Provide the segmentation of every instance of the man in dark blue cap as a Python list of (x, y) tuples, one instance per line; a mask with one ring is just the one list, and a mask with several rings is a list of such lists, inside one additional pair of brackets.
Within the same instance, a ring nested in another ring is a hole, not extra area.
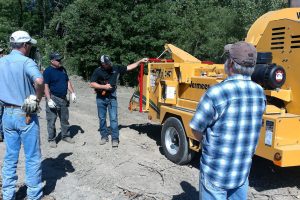
[(47, 126), (48, 134), (48, 140), (50, 147), (55, 148), (57, 147), (56, 140), (56, 132), (55, 123), (58, 115), (61, 123), (61, 132), (62, 140), (69, 143), (75, 143), (73, 139), (71, 138), (69, 128), (70, 126), (68, 121), (69, 119), (69, 109), (68, 111), (69, 104), (69, 100), (67, 99), (67, 95), (68, 89), (71, 93), (71, 99), (74, 104), (76, 101), (76, 97), (74, 89), (72, 84), (68, 77), (66, 69), (61, 65), (61, 61), (63, 58), (59, 53), (55, 52), (50, 55), (51, 64), (43, 73), (45, 85), (45, 96), (47, 100), (46, 107)]
[(108, 135), (109, 135), (106, 123), (106, 114), (108, 109), (110, 119), (110, 123), (112, 143), (112, 147), (118, 147), (119, 143), (118, 115), (117, 112), (117, 104), (116, 85), (119, 74), (123, 74), (138, 67), (140, 63), (149, 61), (146, 57), (136, 62), (125, 67), (112, 64), (110, 57), (106, 55), (101, 55), (99, 61), (100, 67), (96, 68), (93, 73), (91, 78), (91, 82), (90, 86), (95, 89), (96, 93), (96, 100), (98, 111), (99, 122), (101, 138), (100, 144), (102, 145), (108, 143)]

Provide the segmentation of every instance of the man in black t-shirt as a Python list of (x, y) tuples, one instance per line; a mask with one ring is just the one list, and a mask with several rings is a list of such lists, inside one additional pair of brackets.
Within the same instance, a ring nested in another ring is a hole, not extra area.
[(111, 134), (112, 142), (112, 147), (118, 147), (119, 141), (118, 118), (117, 107), (117, 103), (116, 86), (119, 75), (125, 73), (138, 67), (140, 63), (149, 61), (146, 57), (134, 63), (127, 66), (128, 67), (113, 65), (108, 55), (102, 55), (99, 60), (100, 66), (94, 70), (93, 74), (92, 74), (90, 86), (95, 89), (96, 93), (96, 100), (98, 112), (100, 130), (101, 138), (100, 144), (102, 145), (108, 142), (108, 135), (109, 135), (106, 123), (106, 114), (108, 109), (110, 121)]

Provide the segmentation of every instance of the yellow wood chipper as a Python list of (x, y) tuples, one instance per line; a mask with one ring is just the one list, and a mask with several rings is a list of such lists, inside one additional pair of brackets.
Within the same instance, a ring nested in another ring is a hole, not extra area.
[[(245, 40), (256, 46), (258, 53), (258, 61), (251, 79), (264, 88), (267, 99), (267, 106), (263, 118), (260, 136), (256, 151), (256, 155), (272, 161), (275, 165), (283, 167), (300, 166), (300, 46), (300, 8), (288, 8), (280, 10), (269, 12), (259, 18), (250, 29)], [(171, 44), (165, 44), (165, 51), (170, 55), (170, 59), (150, 59), (144, 71), (144, 66), (141, 67), (139, 79), (140, 83), (139, 88), (133, 95), (129, 104), (129, 110), (139, 110), (143, 112), (148, 112), (148, 119), (162, 123), (161, 142), (166, 157), (174, 163), (183, 164), (188, 163), (192, 158), (194, 153), (201, 149), (201, 143), (197, 135), (193, 134), (189, 126), (190, 121), (195, 112), (196, 107), (201, 97), (209, 87), (220, 82), (226, 78), (223, 64), (217, 64), (200, 60)]]

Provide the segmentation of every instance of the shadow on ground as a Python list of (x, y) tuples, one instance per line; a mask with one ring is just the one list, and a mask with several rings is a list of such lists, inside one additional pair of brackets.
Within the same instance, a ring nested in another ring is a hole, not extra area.
[(249, 178), (249, 185), (259, 192), (274, 189), (288, 187), (295, 187), (300, 188), (300, 167), (293, 167), (281, 168), (276, 166), (270, 161), (257, 156), (254, 156), (251, 170)]
[(80, 127), (82, 126), (75, 125), (71, 125), (69, 129), (70, 133), (70, 135), (72, 138), (80, 132), (82, 135), (85, 131)]
[(161, 146), (161, 125), (155, 124), (146, 123), (144, 124), (132, 124), (127, 126), (121, 125), (119, 125), (119, 129), (125, 128), (129, 128), (134, 130), (138, 132), (138, 134), (145, 134), (150, 138), (156, 141), (156, 144), (159, 146)]
[[(69, 173), (71, 173), (75, 171), (74, 167), (73, 167), (71, 162), (65, 158), (67, 157), (73, 154), (74, 153), (62, 153), (56, 158), (47, 158), (42, 161), (42, 181), (45, 181), (45, 185), (43, 191), (44, 195), (48, 195), (52, 192), (54, 191), (56, 184), (58, 180), (64, 177)], [(22, 200), (27, 196), (26, 192), (27, 188), (26, 185), (21, 185), (23, 186), (20, 186), (16, 194), (16, 200)]]
[(199, 193), (196, 188), (189, 183), (185, 181), (182, 181), (180, 184), (184, 192), (180, 194), (176, 195), (173, 196), (172, 200), (194, 200), (199, 198)]
[[(70, 133), (70, 137), (72, 138), (76, 136), (79, 132), (82, 134), (85, 132), (81, 127), (82, 126), (75, 125), (71, 125), (69, 129)], [(61, 137), (61, 131), (56, 137), (56, 142), (58, 143), (60, 142), (62, 138)]]
[(43, 181), (47, 182), (46, 183), (44, 187), (44, 195), (48, 195), (52, 192), (54, 191), (56, 184), (58, 180), (64, 177), (69, 173), (73, 173), (75, 170), (73, 166), (72, 165), (71, 161), (67, 160), (66, 157), (67, 157), (73, 154), (74, 153), (62, 153), (56, 158), (48, 158), (43, 160), (42, 165), (42, 175)]

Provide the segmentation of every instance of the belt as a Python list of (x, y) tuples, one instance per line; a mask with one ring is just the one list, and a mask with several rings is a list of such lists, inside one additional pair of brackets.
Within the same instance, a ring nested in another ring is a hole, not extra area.
[(58, 98), (66, 100), (65, 99), (67, 98), (65, 94), (65, 96), (57, 96), (52, 94), (51, 96), (57, 97)]
[(3, 107), (8, 108), (21, 108), (21, 106), (19, 106), (11, 104), (4, 104)]

